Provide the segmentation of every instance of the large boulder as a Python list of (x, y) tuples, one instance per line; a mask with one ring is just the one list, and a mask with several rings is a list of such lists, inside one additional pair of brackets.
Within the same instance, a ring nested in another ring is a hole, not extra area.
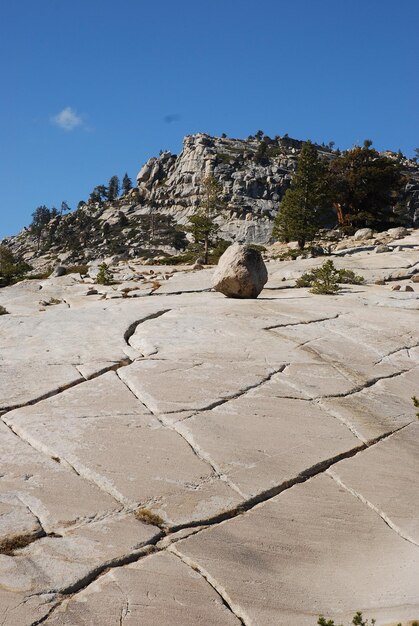
[(353, 237), (355, 239), (354, 240), (358, 241), (372, 238), (373, 237), (373, 233), (372, 229), (368, 228), (364, 228), (356, 231)]
[(215, 290), (222, 293), (228, 297), (237, 298), (256, 298), (262, 290), (268, 279), (268, 273), (260, 252), (247, 246), (235, 243), (228, 248), (220, 258), (218, 265), (213, 277), (212, 285)]

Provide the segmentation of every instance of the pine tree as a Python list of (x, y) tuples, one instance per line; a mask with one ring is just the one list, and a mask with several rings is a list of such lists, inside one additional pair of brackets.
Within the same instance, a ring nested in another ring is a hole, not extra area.
[(32, 233), (36, 236), (37, 240), (37, 249), (39, 250), (41, 238), (45, 230), (47, 225), (51, 219), (51, 212), (45, 205), (41, 205), (35, 209), (35, 210), (32, 214), (32, 221), (30, 225), (30, 229)]
[(123, 178), (122, 185), (123, 196), (124, 195), (126, 195), (132, 188), (132, 182), (127, 173), (126, 172)]
[(118, 197), (120, 189), (119, 179), (117, 175), (113, 175), (109, 181), (107, 193), (107, 197), (108, 201), (113, 201)]
[(71, 210), (67, 202), (63, 201), (61, 202), (60, 213), (61, 215), (70, 211)]
[(199, 208), (189, 219), (189, 225), (186, 229), (192, 233), (195, 243), (203, 245), (204, 257), (204, 263), (208, 264), (209, 248), (215, 235), (218, 231), (219, 227), (214, 221), (217, 216), (225, 209), (225, 204), (222, 198), (222, 186), (214, 177), (210, 175), (203, 180), (203, 193)]
[(311, 142), (306, 142), (301, 149), (296, 172), (290, 187), (286, 192), (274, 223), (273, 236), (283, 241), (297, 241), (301, 250), (307, 242), (313, 239), (321, 226), (325, 211), (329, 204), (327, 189), (326, 168), (325, 164), (319, 159), (317, 151)]

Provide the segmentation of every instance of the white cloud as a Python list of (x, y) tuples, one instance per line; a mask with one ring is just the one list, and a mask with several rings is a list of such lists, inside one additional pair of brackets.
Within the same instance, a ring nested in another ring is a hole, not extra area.
[(70, 107), (66, 107), (60, 112), (51, 119), (52, 123), (67, 131), (71, 131), (83, 124), (82, 118)]

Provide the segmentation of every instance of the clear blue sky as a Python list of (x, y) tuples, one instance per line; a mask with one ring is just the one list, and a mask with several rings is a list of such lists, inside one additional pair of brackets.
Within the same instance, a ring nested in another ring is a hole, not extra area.
[(272, 136), (279, 133), (320, 142), (333, 140), (343, 149), (370, 137), (378, 149), (400, 149), (410, 157), (419, 143), (419, 4), (418, 0), (212, 0), (204, 3), (198, 0), (60, 0), (2, 0), (0, 6), (0, 56), (1, 72), (0, 119), (1, 141), (0, 164), (0, 237), (15, 233), (30, 222), (33, 209), (42, 204), (58, 207), (63, 199), (73, 207), (98, 184), (106, 184), (113, 174), (135, 176), (141, 165), (162, 148), (180, 153), (183, 135), (198, 132), (244, 138), (260, 129)]

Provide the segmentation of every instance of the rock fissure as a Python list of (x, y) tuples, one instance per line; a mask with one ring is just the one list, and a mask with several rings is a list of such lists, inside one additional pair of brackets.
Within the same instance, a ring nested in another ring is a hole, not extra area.
[[(283, 372), (290, 363), (282, 364), (281, 367), (272, 372), (257, 383), (248, 386), (233, 394), (226, 396), (223, 398), (215, 401), (205, 406), (200, 408), (194, 413), (181, 421), (185, 421), (191, 417), (201, 412), (209, 411), (213, 409), (223, 405), (231, 401), (239, 398), (243, 396), (249, 392), (258, 388), (271, 380), (273, 376)], [(167, 414), (174, 413), (179, 413), (186, 412), (188, 409), (178, 409), (171, 411), (167, 411)]]
[(311, 320), (295, 322), (291, 322), (283, 324), (278, 324), (270, 326), (264, 327), (263, 330), (270, 331), (278, 328), (282, 328), (293, 327), (303, 325), (310, 325), (336, 319), (337, 319), (344, 314), (340, 313), (329, 317), (320, 318), (315, 320)]
[(416, 541), (406, 533), (398, 526), (397, 526), (385, 512), (381, 510), (359, 492), (345, 484), (339, 476), (332, 470), (328, 469), (325, 473), (340, 486), (372, 510), (382, 519), (384, 523), (403, 539), (419, 548), (419, 542)]
[(137, 320), (130, 324), (126, 331), (124, 333), (123, 338), (126, 344), (130, 345), (129, 341), (132, 336), (135, 332), (136, 328), (141, 324), (147, 321), (159, 318), (170, 311), (172, 309), (163, 309), (138, 320)]
[(199, 563), (182, 554), (173, 544), (166, 549), (178, 558), (186, 565), (194, 571), (199, 573), (201, 576), (211, 587), (218, 595), (222, 603), (236, 618), (243, 626), (251, 626), (251, 623), (242, 608), (236, 605), (229, 596), (226, 589), (206, 570)]
[[(270, 500), (283, 492), (316, 476), (323, 473), (329, 473), (330, 478), (334, 479), (327, 470), (338, 462), (355, 456), (369, 446), (363, 444), (338, 455), (330, 459), (321, 462), (303, 471), (296, 477), (284, 483), (242, 503), (236, 508), (204, 521), (199, 521), (176, 525), (168, 529), (160, 529), (160, 532), (140, 549), (128, 554), (108, 561), (96, 567), (81, 579), (63, 589), (39, 592), (35, 595), (52, 594), (60, 595), (59, 600), (44, 617), (30, 625), (37, 626), (46, 621), (49, 617), (63, 602), (86, 588), (111, 569), (124, 566), (164, 550), (168, 550), (173, 553), (174, 544), (184, 539), (183, 535), (170, 541), (171, 535), (181, 531), (197, 528), (196, 533), (203, 532), (221, 523), (226, 523), (239, 515), (246, 514), (256, 507), (262, 506)], [(247, 619), (239, 607), (235, 606), (233, 612), (244, 625), (251, 622), (242, 621)], [(376, 438), (370, 445), (374, 445), (405, 427)], [(191, 568), (197, 567), (200, 574), (204, 571), (198, 564), (192, 563)], [(166, 537), (170, 542), (160, 547), (158, 543), (164, 541)], [(227, 605), (230, 606), (229, 597), (223, 599), (227, 601)], [(211, 576), (211, 583), (218, 584)], [(217, 593), (223, 590), (218, 588)]]

